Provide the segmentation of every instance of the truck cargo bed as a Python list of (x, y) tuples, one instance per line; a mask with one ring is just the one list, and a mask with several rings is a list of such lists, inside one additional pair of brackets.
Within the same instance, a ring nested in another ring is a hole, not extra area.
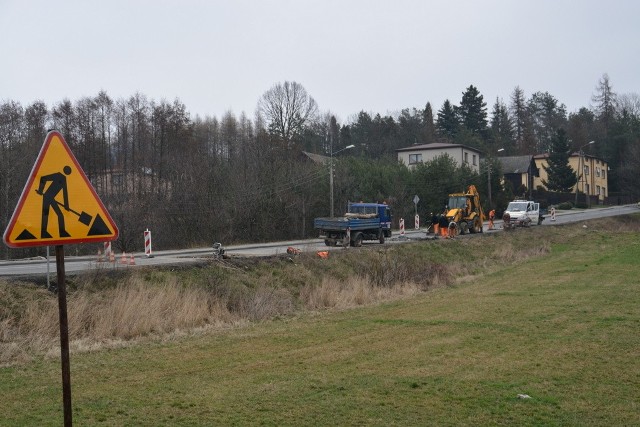
[(338, 230), (343, 231), (349, 228), (353, 231), (380, 228), (380, 218), (352, 218), (340, 217), (332, 218), (326, 217), (324, 218), (316, 218), (314, 221), (314, 228), (322, 230)]

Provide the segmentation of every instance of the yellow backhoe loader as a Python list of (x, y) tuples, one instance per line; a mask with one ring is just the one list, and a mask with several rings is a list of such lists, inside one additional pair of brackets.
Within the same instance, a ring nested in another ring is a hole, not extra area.
[(485, 216), (481, 206), (479, 193), (474, 185), (470, 185), (465, 193), (459, 193), (449, 194), (446, 217), (449, 222), (449, 230), (461, 235), (468, 233), (482, 233)]

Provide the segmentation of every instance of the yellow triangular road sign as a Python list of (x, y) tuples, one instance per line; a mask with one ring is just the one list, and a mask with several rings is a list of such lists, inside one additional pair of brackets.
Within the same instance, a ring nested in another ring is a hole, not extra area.
[(115, 240), (118, 235), (118, 229), (59, 131), (50, 131), (47, 136), (4, 235), (4, 242), (11, 247), (43, 246)]

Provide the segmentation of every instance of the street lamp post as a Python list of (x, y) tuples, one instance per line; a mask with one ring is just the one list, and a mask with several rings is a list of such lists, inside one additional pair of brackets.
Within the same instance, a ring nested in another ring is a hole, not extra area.
[(528, 163), (527, 182), (528, 193), (529, 192), (528, 200), (532, 200), (532, 196), (533, 178), (532, 174), (533, 172), (532, 168), (532, 164), (534, 164), (534, 159), (530, 158)]
[[(491, 167), (490, 158), (488, 158), (487, 161), (487, 165), (488, 185), (488, 193), (489, 209), (493, 208), (492, 207), (492, 201), (491, 180)], [(497, 150), (498, 153), (504, 151), (504, 148), (501, 148)]]
[(350, 149), (355, 147), (355, 145), (349, 145), (335, 152), (331, 151), (330, 154), (330, 217), (334, 218), (334, 189), (333, 168), (333, 156), (345, 150)]
[(582, 191), (584, 194), (584, 187), (585, 187), (583, 179), (584, 177), (584, 154), (583, 149), (587, 146), (596, 142), (593, 140), (583, 145), (579, 148), (578, 177), (578, 182), (576, 183), (576, 187), (575, 206), (578, 202), (578, 197), (579, 185), (582, 181)]

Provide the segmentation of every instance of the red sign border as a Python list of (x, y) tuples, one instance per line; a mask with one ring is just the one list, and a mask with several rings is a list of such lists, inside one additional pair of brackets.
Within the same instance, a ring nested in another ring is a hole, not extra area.
[[(48, 132), (47, 136), (29, 176), (14, 212), (4, 234), (3, 238), (6, 245), (12, 248), (16, 248), (42, 246), (52, 246), (81, 243), (113, 241), (118, 237), (119, 231), (109, 213), (98, 196), (89, 180), (73, 154), (61, 133), (54, 130)], [(34, 182), (49, 147), (54, 137), (58, 137), (72, 162), (86, 184), (92, 195), (107, 218), (102, 218), (109, 223), (114, 231), (114, 235), (110, 236), (101, 236), (52, 240), (48, 239), (44, 240), (40, 239), (26, 241), (17, 243), (9, 241), (10, 236), (23, 209), (27, 196), (27, 192)]]

